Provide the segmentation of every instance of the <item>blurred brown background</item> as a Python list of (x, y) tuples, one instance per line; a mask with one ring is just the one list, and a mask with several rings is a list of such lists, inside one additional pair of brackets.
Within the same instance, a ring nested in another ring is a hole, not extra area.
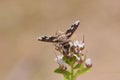
[(118, 0), (32, 0), (0, 0), (0, 80), (57, 80), (61, 80), (62, 76), (53, 72), (56, 67), (58, 67), (57, 63), (54, 60), (55, 56), (54, 53), (55, 51), (53, 45), (49, 43), (45, 43), (37, 41), (36, 39), (38, 36), (47, 35), (53, 35), (59, 30), (64, 31), (75, 21), (80, 19), (81, 23), (79, 27), (75, 33), (72, 37), (72, 39), (77, 40), (75, 39), (80, 40), (82, 39), (82, 35), (85, 35), (86, 48), (85, 51), (88, 51), (88, 57), (92, 58), (92, 61), (93, 65), (92, 70), (88, 73), (81, 76), (76, 80), (120, 80), (120, 1)]

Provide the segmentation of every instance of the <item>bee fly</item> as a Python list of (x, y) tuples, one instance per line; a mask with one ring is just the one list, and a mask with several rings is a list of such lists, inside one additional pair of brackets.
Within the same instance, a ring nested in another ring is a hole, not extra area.
[(70, 28), (65, 32), (62, 32), (60, 31), (55, 34), (55, 36), (46, 36), (38, 37), (38, 41), (42, 41), (47, 42), (55, 43), (55, 46), (57, 50), (58, 50), (63, 54), (67, 56), (69, 53), (70, 43), (69, 45), (70, 39), (70, 38), (77, 28), (80, 23), (80, 21), (76, 21), (76, 22), (72, 24)]

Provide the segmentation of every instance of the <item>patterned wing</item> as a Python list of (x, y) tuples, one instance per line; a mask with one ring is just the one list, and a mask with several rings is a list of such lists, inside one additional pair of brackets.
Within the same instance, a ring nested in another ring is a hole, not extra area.
[(56, 42), (57, 38), (58, 37), (50, 36), (41, 36), (43, 37), (38, 37), (38, 41), (50, 42), (54, 42), (52, 43)]
[(70, 28), (66, 31), (65, 36), (66, 34), (67, 38), (70, 38), (77, 28), (80, 23), (80, 21), (76, 21), (76, 22), (72, 24)]

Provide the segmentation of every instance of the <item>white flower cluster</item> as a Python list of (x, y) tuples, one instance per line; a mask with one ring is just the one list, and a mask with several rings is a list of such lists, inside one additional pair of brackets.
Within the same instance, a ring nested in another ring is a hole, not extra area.
[(62, 70), (66, 70), (67, 68), (63, 60), (63, 55), (58, 55), (56, 59), (55, 57), (55, 61), (59, 64), (59, 68)]
[(90, 68), (92, 66), (91, 59), (90, 58), (86, 59), (86, 55), (84, 54), (82, 53), (84, 52), (82, 52), (85, 46), (84, 40), (84, 36), (83, 38), (83, 41), (79, 41), (77, 40), (73, 42), (71, 40), (67, 45), (66, 47), (66, 45), (64, 46), (59, 47), (59, 51), (63, 54), (58, 56), (57, 55), (56, 61), (59, 65), (59, 68), (63, 70), (67, 70), (65, 69), (67, 68), (63, 59), (63, 57), (65, 57), (69, 59), (73, 58), (74, 56), (76, 58), (76, 62), (79, 64), (81, 64), (83, 61), (85, 63), (86, 67)]

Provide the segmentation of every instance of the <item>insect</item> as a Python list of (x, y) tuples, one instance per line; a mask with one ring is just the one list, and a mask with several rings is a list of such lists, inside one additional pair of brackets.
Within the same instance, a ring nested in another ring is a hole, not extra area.
[(73, 23), (70, 28), (65, 31), (67, 32), (60, 32), (62, 31), (57, 32), (54, 36), (46, 36), (38, 37), (38, 41), (48, 42), (55, 43), (56, 49), (60, 51), (65, 54), (67, 53), (68, 55), (69, 51), (69, 48), (70, 44), (69, 46), (70, 38), (78, 27), (80, 23), (80, 21), (77, 21)]

